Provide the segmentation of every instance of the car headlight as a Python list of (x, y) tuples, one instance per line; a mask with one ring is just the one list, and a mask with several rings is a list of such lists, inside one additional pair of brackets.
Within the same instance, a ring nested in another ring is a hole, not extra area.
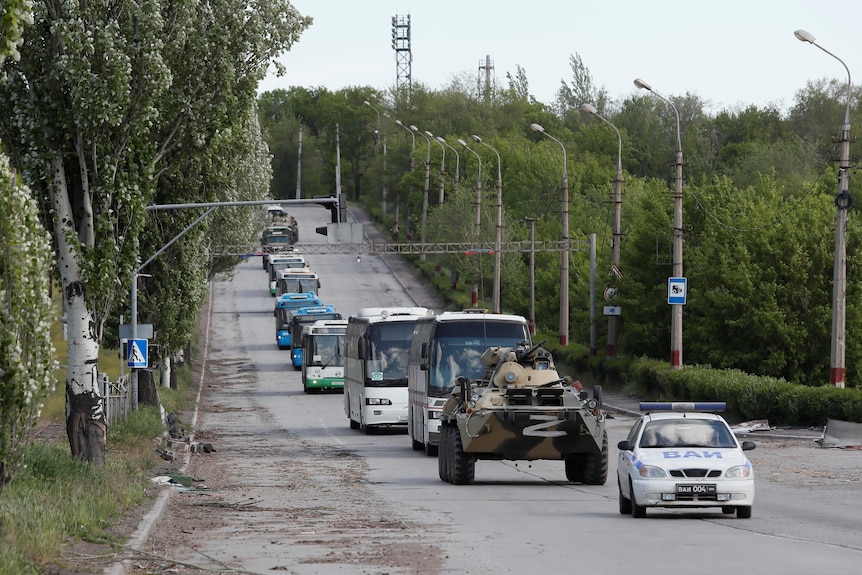
[(666, 478), (666, 472), (662, 468), (654, 466), (646, 465), (642, 465), (638, 470), (639, 476), (646, 478)]
[(732, 479), (738, 479), (747, 478), (751, 476), (751, 468), (747, 466), (737, 466), (729, 469), (725, 472), (725, 477)]

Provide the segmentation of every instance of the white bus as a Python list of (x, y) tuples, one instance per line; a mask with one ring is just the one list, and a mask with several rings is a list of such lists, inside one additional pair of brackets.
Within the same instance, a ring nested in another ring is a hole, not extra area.
[(523, 316), (502, 314), (490, 314), (484, 309), (456, 312), (444, 312), (433, 317), (423, 318), (416, 321), (409, 358), (408, 377), (409, 398), (408, 413), (408, 433), (414, 450), (425, 450), (428, 455), (436, 455), (439, 437), (439, 418), (444, 404), (450, 396), (457, 377), (462, 376), (474, 379), (482, 376), (485, 368), (480, 357), (490, 347), (503, 347), (516, 348), (520, 345), (530, 347), (531, 341), (527, 320)]
[(318, 295), (320, 287), (320, 281), (317, 273), (306, 267), (304, 268), (290, 268), (279, 270), (276, 274), (276, 289), (274, 295), (277, 297), (290, 293), (302, 293), (313, 292), (314, 295)]
[(407, 370), (411, 339), (417, 318), (433, 315), (433, 311), (423, 307), (392, 307), (388, 308), (364, 308), (348, 320), (345, 344), (346, 350), (344, 398), (344, 408), (352, 429), (362, 429), (367, 432), (383, 426), (402, 426), (407, 424)]
[(347, 320), (317, 320), (313, 324), (302, 326), (303, 358), (301, 370), (304, 393), (325, 390), (336, 390), (343, 391), (344, 383), (344, 368), (345, 360), (344, 349)]

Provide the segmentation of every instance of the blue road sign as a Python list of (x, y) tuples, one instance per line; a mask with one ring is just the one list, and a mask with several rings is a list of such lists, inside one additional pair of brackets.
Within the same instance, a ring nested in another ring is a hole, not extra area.
[(127, 366), (130, 368), (148, 368), (148, 339), (128, 339), (127, 355), (128, 361)]
[(668, 280), (668, 296), (667, 303), (673, 305), (685, 305), (687, 297), (687, 280), (683, 277), (670, 277)]

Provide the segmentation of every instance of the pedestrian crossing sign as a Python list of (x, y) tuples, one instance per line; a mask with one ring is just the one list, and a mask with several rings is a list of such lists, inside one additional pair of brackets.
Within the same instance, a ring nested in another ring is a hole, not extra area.
[(127, 354), (128, 362), (127, 364), (129, 368), (148, 368), (148, 339), (129, 339), (127, 345)]

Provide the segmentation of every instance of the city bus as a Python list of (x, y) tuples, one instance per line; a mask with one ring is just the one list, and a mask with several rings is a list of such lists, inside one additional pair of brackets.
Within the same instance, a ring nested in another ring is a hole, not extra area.
[(303, 270), (308, 267), (308, 263), (302, 254), (286, 252), (285, 253), (273, 254), (269, 256), (267, 267), (268, 271), (270, 295), (276, 295), (276, 289), (278, 276), (278, 272), (285, 269), (298, 269)]
[(294, 293), (301, 293), (312, 292), (317, 296), (320, 286), (320, 281), (317, 273), (308, 268), (289, 268), (277, 271), (277, 280), (275, 296), (279, 297), (285, 294)]
[(291, 362), (295, 369), (300, 370), (303, 364), (303, 343), (302, 338), (304, 326), (309, 325), (319, 320), (339, 320), (343, 319), (341, 314), (337, 312), (332, 305), (319, 305), (317, 306), (297, 308), (291, 312), (290, 325), (290, 336)]
[(312, 391), (333, 390), (343, 391), (344, 381), (344, 343), (348, 320), (317, 320), (310, 325), (303, 326), (302, 330), (303, 352), (302, 371), (301, 376), (304, 392), (308, 393)]
[(294, 293), (285, 294), (277, 298), (274, 312), (275, 318), (276, 342), (280, 350), (289, 349), (291, 343), (290, 324), (292, 312), (299, 308), (319, 306), (321, 305), (320, 299), (312, 292)]
[(414, 450), (425, 450), (428, 455), (436, 455), (438, 446), (440, 413), (446, 401), (450, 396), (456, 380), (460, 375), (472, 379), (481, 377), (485, 369), (480, 356), (490, 347), (503, 347), (514, 348), (531, 345), (528, 322), (523, 316), (502, 314), (490, 314), (483, 309), (455, 312), (444, 312), (436, 316), (421, 318), (416, 321), (410, 349), (408, 372), (409, 403), (408, 408), (408, 433)]
[(363, 429), (366, 433), (383, 426), (402, 426), (407, 424), (407, 369), (410, 344), (416, 320), (434, 313), (425, 307), (393, 307), (389, 308), (364, 308), (355, 316), (349, 317), (345, 342), (346, 350), (344, 400), (344, 408), (352, 429)]

